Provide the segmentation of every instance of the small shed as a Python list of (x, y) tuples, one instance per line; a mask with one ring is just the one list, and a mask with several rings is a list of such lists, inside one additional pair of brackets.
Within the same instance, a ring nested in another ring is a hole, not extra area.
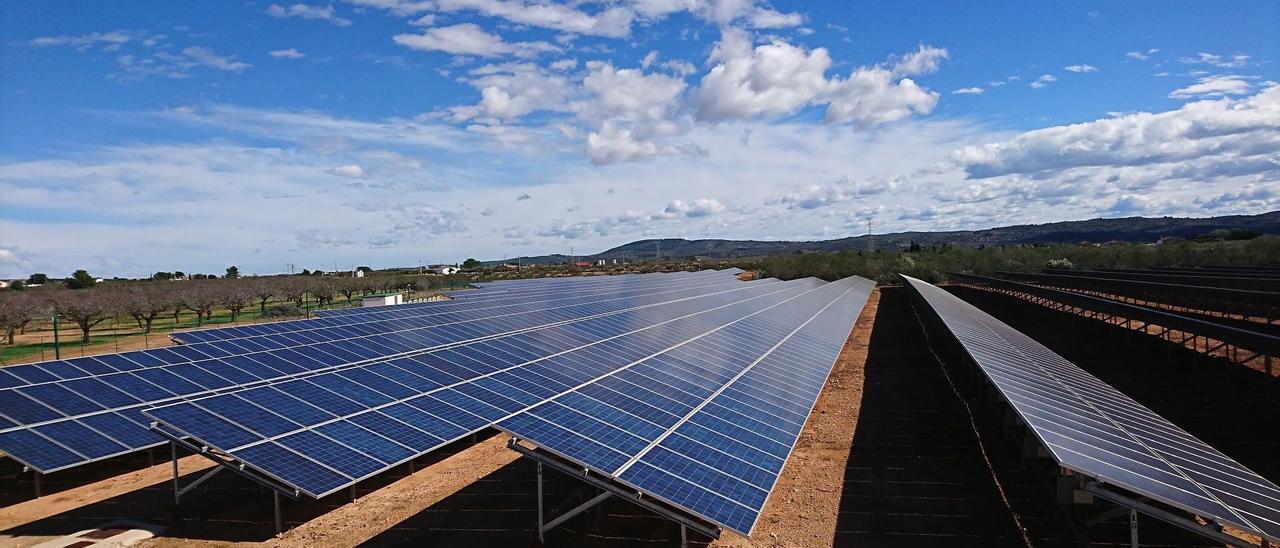
[(364, 296), (362, 300), (362, 307), (385, 306), (403, 304), (403, 295), (397, 292), (391, 292), (389, 293), (383, 293), (368, 295)]

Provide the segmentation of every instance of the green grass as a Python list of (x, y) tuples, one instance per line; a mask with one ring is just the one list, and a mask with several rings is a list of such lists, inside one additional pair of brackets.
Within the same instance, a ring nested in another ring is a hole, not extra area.
[[(262, 315), (259, 305), (255, 302), (252, 306), (244, 308), (234, 323), (231, 319), (231, 312), (226, 309), (214, 309), (212, 318), (197, 322), (194, 312), (183, 310), (176, 323), (171, 313), (159, 315), (153, 322), (150, 337), (159, 341), (172, 332), (200, 327), (224, 327), (258, 322)], [(6, 364), (54, 359), (54, 348), (52, 322), (47, 320), (32, 323), (27, 329), (27, 337), (35, 337), (37, 341), (24, 344), (0, 346), (0, 364)], [(143, 332), (131, 317), (122, 317), (114, 320), (109, 319), (98, 324), (91, 331), (88, 346), (105, 344), (128, 338), (138, 338), (143, 336)], [(82, 353), (81, 338), (83, 334), (76, 324), (63, 321), (59, 325), (59, 337), (63, 358), (78, 356)], [(339, 295), (334, 303), (322, 309), (332, 309), (358, 306), (362, 297), (358, 295), (349, 300)], [(268, 308), (274, 305), (292, 303), (292, 301), (273, 300), (268, 302)], [(110, 347), (93, 348), (92, 353), (110, 352)], [(317, 310), (311, 302), (312, 311)], [(416, 296), (428, 292), (417, 292)]]

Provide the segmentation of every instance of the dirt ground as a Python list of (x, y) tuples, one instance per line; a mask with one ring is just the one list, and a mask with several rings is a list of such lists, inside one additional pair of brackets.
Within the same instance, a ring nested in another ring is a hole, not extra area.
[[(1049, 502), (1046, 490), (1021, 464), (1017, 450), (964, 386), (951, 381), (959, 374), (935, 358), (902, 288), (882, 288), (872, 293), (750, 539), (726, 532), (710, 545), (729, 548), (836, 546), (1062, 546), (1079, 544), (1064, 514)], [(126, 517), (166, 527), (158, 537), (143, 542), (144, 547), (197, 546), (538, 546), (536, 535), (538, 485), (535, 464), (506, 447), (507, 436), (491, 432), (463, 441), (356, 486), (354, 493), (341, 492), (317, 501), (284, 501), (285, 534), (275, 536), (270, 494), (244, 479), (226, 472), (213, 477), (173, 507), (171, 473), (166, 450), (155, 450), (156, 462), (137, 458), (47, 476), (45, 498), (31, 499), (31, 474), (0, 466), (0, 528), (0, 547), (29, 546)], [(548, 533), (545, 545), (574, 547), (678, 545), (679, 526), (615, 497)], [(548, 520), (598, 493), (581, 482), (548, 471), (542, 488)], [(1020, 322), (1036, 322), (1052, 336), (1054, 312), (985, 295), (963, 295)], [(1144, 524), (1144, 544), (1196, 545), (1188, 536)], [(1127, 542), (1127, 530), (1117, 526), (1099, 529), (1087, 540), (1096, 545)], [(183, 485), (199, 476), (208, 463), (196, 455), (181, 458)], [(1105, 355), (1078, 355), (1092, 367), (1105, 367)], [(1075, 343), (1061, 338), (1041, 341), (1055, 349)], [(1228, 447), (1246, 440), (1219, 438)], [(709, 540), (690, 537), (695, 545)]]

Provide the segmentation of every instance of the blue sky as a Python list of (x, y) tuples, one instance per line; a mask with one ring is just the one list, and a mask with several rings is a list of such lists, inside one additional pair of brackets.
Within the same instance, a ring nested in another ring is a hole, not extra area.
[(0, 277), (85, 268), (104, 275), (144, 275), (157, 270), (279, 272), (289, 263), (312, 267), (386, 266), (560, 252), (590, 253), (643, 237), (814, 239), (862, 234), (871, 218), (877, 231), (952, 229), (1125, 215), (1208, 215), (1267, 211), (1280, 202), (1280, 68), (1280, 5), (1270, 2), (959, 3), (955, 2), (754, 2), (750, 0), (629, 0), (561, 3), (518, 0), (357, 0), (349, 2), (5, 2), (0, 16)]

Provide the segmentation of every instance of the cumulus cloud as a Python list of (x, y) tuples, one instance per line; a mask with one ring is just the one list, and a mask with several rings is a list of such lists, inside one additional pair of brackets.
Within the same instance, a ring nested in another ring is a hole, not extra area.
[(297, 59), (305, 57), (305, 54), (295, 48), (290, 48), (286, 49), (269, 51), (268, 53), (271, 57), (279, 59)]
[(295, 18), (326, 21), (338, 26), (350, 26), (352, 22), (336, 15), (333, 5), (322, 6), (297, 3), (287, 6), (277, 4), (270, 4), (266, 11), (268, 15), (278, 18)]
[(968, 94), (971, 95), (976, 95), (983, 94), (985, 90), (981, 87), (973, 86), (975, 87), (960, 88), (952, 91), (951, 94), (964, 95)]
[(1229, 95), (1242, 95), (1248, 93), (1252, 87), (1245, 77), (1233, 75), (1216, 75), (1201, 78), (1194, 84), (1175, 90), (1169, 94), (1169, 98), (1178, 99), (1221, 97)]
[(113, 51), (121, 45), (129, 42), (139, 35), (140, 33), (123, 30), (115, 30), (108, 32), (97, 32), (78, 35), (63, 35), (38, 37), (27, 42), (27, 45), (35, 47), (67, 46), (82, 50), (99, 45), (103, 45), (107, 51)]
[(1034, 89), (1040, 89), (1045, 87), (1051, 83), (1057, 81), (1057, 77), (1051, 74), (1043, 74), (1035, 80), (1030, 83), (1029, 86)]
[(1032, 174), (1043, 171), (1096, 166), (1118, 167), (1179, 162), (1201, 159), (1223, 162), (1220, 166), (1236, 166), (1241, 158), (1259, 156), (1275, 158), (1275, 151), (1280, 149), (1280, 87), (1271, 87), (1251, 97), (1189, 103), (1176, 110), (1159, 113), (1136, 113), (1079, 124), (1030, 131), (1008, 141), (960, 148), (952, 156), (969, 177), (977, 179), (1013, 174)]
[(470, 71), (465, 81), (480, 90), (481, 98), (478, 104), (450, 108), (453, 118), (457, 120), (484, 119), (512, 121), (538, 110), (568, 110), (569, 81), (564, 75), (550, 72), (530, 63), (504, 63), (486, 65)]
[(524, 201), (532, 199), (532, 197), (527, 193), (523, 193), (517, 197), (517, 201)]
[(366, 171), (360, 166), (355, 164), (345, 164), (327, 170), (328, 173), (339, 176), (351, 178), (365, 178), (367, 175)]
[(1196, 56), (1179, 58), (1179, 62), (1186, 64), (1201, 64), (1208, 65), (1220, 68), (1237, 68), (1246, 64), (1251, 57), (1244, 54), (1223, 55), (1204, 52), (1199, 52)]
[(634, 14), (631, 10), (620, 7), (610, 7), (593, 14), (582, 11), (570, 5), (541, 2), (528, 2), (520, 0), (437, 0), (438, 9), (445, 12), (473, 11), (485, 16), (501, 18), (519, 24), (577, 34), (620, 38), (628, 35)]
[(423, 51), (439, 51), (456, 55), (472, 55), (482, 57), (499, 57), (503, 56), (534, 57), (544, 53), (559, 51), (559, 48), (549, 43), (540, 41), (526, 42), (507, 42), (501, 37), (486, 31), (478, 25), (471, 23), (463, 23), (450, 26), (429, 28), (420, 34), (398, 34), (393, 37), (394, 42), (408, 48)]
[(704, 156), (708, 153), (696, 144), (675, 145), (659, 143), (639, 139), (632, 130), (619, 128), (610, 123), (604, 125), (601, 129), (591, 132), (587, 137), (586, 149), (588, 157), (594, 165), (604, 165), (632, 161), (659, 156), (669, 155)]
[(241, 72), (252, 65), (236, 60), (234, 56), (224, 56), (218, 54), (210, 48), (192, 46), (185, 48), (181, 51), (184, 55), (201, 65), (219, 70), (233, 72)]
[(1144, 52), (1140, 51), (1130, 51), (1126, 53), (1126, 57), (1131, 60), (1142, 61), (1149, 59), (1151, 55), (1159, 52), (1160, 50), (1155, 48), (1151, 48)]
[(726, 28), (711, 55), (711, 60), (717, 64), (703, 78), (695, 97), (695, 106), (698, 120), (717, 121), (784, 115), (810, 105), (827, 104), (826, 121), (866, 126), (898, 120), (914, 114), (928, 114), (936, 104), (939, 94), (925, 90), (906, 76), (932, 72), (947, 55), (945, 50), (922, 45), (917, 51), (903, 56), (891, 64), (857, 68), (846, 78), (835, 77), (828, 79), (825, 74), (833, 63), (825, 47), (810, 50), (779, 40), (753, 47), (748, 35), (740, 29)]
[(1064, 70), (1075, 73), (1088, 73), (1097, 72), (1099, 69), (1091, 65), (1085, 64), (1078, 64), (1074, 65), (1071, 65), (1064, 67)]

